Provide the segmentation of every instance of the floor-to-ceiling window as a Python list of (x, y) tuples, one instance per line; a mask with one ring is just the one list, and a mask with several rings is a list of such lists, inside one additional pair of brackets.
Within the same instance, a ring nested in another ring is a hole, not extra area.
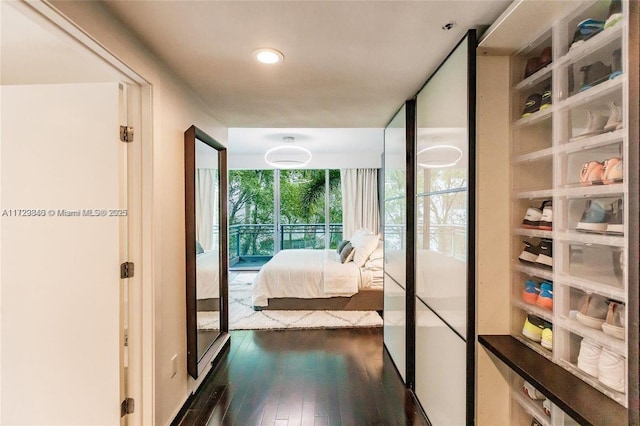
[(291, 170), (230, 170), (229, 175), (229, 253), (232, 266), (253, 261), (261, 264), (280, 250), (289, 249), (319, 249), (336, 247), (341, 237), (342, 227), (342, 215), (340, 177), (340, 170), (289, 169)]

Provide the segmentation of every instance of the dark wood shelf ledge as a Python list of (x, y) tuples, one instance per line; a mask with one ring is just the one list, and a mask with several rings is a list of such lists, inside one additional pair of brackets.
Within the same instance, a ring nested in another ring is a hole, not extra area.
[(627, 409), (567, 371), (531, 349), (510, 335), (479, 335), (477, 341), (519, 375), (529, 382), (569, 415), (581, 424), (590, 425), (617, 425), (628, 424), (628, 416)]

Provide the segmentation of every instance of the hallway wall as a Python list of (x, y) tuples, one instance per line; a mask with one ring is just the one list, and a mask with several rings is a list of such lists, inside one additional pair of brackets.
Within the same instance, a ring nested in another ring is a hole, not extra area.
[[(143, 206), (145, 220), (143, 224), (143, 257), (140, 269), (143, 275), (143, 300), (153, 299), (153, 304), (143, 302), (143, 329), (153, 329), (153, 336), (143, 336), (144, 341), (154, 348), (152, 353), (146, 353), (143, 346), (143, 389), (153, 387), (153, 396), (143, 392), (143, 400), (135, 406), (143, 410), (142, 423), (164, 425), (171, 421), (197, 384), (187, 375), (186, 360), (184, 208), (183, 133), (193, 123), (223, 144), (227, 145), (227, 128), (203, 102), (145, 47), (103, 6), (96, 2), (80, 2), (52, 1), (53, 5), (153, 86), (150, 96), (153, 117), (152, 124), (152, 143), (143, 147)], [(176, 353), (178, 361), (178, 374), (171, 378), (171, 359)]]

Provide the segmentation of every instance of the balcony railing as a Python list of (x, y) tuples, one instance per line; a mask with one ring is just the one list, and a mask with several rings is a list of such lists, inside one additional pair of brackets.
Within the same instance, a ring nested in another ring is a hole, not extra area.
[[(247, 256), (272, 256), (274, 252), (274, 224), (239, 224), (229, 226), (229, 258)], [(281, 249), (325, 249), (325, 224), (280, 224), (278, 228), (278, 236)], [(330, 247), (336, 247), (342, 236), (342, 224), (330, 224)]]
[[(240, 224), (229, 226), (229, 257), (233, 258), (257, 256), (274, 256), (274, 224)], [(467, 225), (454, 225), (432, 224), (429, 228), (429, 237), (427, 242), (426, 235), (422, 235), (422, 249), (427, 249), (439, 252), (451, 257), (465, 261), (467, 253)], [(325, 224), (281, 224), (278, 228), (278, 236), (281, 250), (292, 249), (325, 249)], [(385, 225), (385, 235), (387, 248), (403, 249), (405, 245), (406, 227), (401, 225)], [(330, 247), (334, 249), (342, 238), (342, 224), (330, 224)]]

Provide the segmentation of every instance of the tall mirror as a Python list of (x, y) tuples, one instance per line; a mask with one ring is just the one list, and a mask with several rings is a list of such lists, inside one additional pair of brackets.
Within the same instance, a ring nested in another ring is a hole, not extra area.
[(195, 126), (191, 126), (185, 133), (185, 197), (186, 263), (187, 329), (187, 365), (189, 374), (195, 378), (206, 368), (207, 363), (211, 362), (227, 340), (228, 325), (227, 300), (228, 277), (227, 238), (227, 169), (226, 148)]

